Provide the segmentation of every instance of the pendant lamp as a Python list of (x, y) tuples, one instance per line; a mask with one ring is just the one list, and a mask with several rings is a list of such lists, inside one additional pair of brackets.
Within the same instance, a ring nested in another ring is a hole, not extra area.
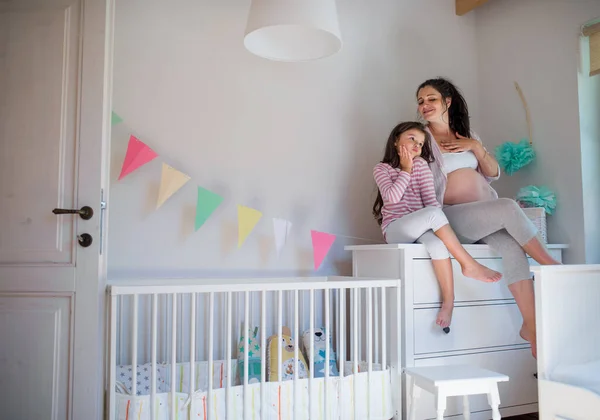
[(339, 27), (335, 0), (252, 0), (245, 33), (244, 44), (247, 50), (260, 57), (274, 61), (297, 62), (315, 60), (329, 56), (339, 51), (342, 46), (342, 42)]

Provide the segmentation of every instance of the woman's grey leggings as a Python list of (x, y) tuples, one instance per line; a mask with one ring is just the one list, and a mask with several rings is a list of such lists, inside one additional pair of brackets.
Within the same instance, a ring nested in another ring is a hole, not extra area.
[(534, 238), (537, 234), (537, 229), (514, 200), (506, 198), (499, 198), (494, 200), (453, 205), (444, 208), (444, 212), (461, 243), (474, 243), (480, 241), (487, 244), (502, 256), (504, 262), (503, 267), (503, 276), (509, 284), (531, 278), (530, 266), (522, 246)]
[(446, 259), (450, 256), (445, 244), (433, 233), (445, 225), (449, 224), (448, 220), (441, 208), (435, 207), (426, 207), (424, 208), (395, 220), (389, 224), (386, 230), (386, 239), (387, 243), (412, 243), (416, 241), (425, 245), (432, 259)]

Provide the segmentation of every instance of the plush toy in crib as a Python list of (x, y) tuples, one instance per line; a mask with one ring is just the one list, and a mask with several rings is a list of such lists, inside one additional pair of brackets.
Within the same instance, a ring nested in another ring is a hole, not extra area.
[[(326, 335), (325, 328), (314, 328), (312, 339), (314, 343), (314, 368), (313, 376), (316, 378), (325, 376), (326, 347), (329, 346), (329, 376), (339, 376), (336, 363), (336, 356), (331, 345), (331, 336), (329, 342), (326, 342)], [(307, 359), (310, 359), (310, 348), (311, 338), (310, 329), (305, 331), (304, 331), (302, 339), (303, 346)]]
[(239, 383), (243, 385), (244, 377), (244, 366), (245, 352), (248, 351), (248, 383), (256, 383), (260, 382), (261, 374), (261, 348), (259, 343), (258, 326), (253, 329), (248, 329), (247, 340), (242, 330), (242, 332), (238, 348), (238, 371)]
[[(280, 368), (282, 371), (282, 380), (289, 380), (294, 378), (294, 373), (295, 361), (294, 357), (295, 349), (295, 344), (288, 327), (282, 327), (281, 344), (277, 333), (269, 337), (267, 347), (268, 351), (267, 356), (268, 360), (267, 369), (269, 381), (278, 381)], [(298, 351), (298, 379), (308, 378), (308, 370), (306, 362), (301, 351)], [(281, 366), (278, 366), (278, 356), (280, 346), (282, 351), (281, 361)]]

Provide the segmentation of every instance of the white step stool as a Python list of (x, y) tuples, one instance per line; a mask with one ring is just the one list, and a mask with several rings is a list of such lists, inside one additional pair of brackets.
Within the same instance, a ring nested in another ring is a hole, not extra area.
[(446, 398), (453, 396), (463, 396), (463, 414), (465, 420), (470, 420), (469, 395), (487, 394), (489, 403), (492, 409), (493, 420), (500, 420), (498, 382), (509, 381), (508, 376), (474, 366), (464, 365), (448, 365), (444, 366), (416, 367), (404, 369), (407, 376), (407, 385), (410, 391), (411, 398), (409, 420), (416, 420), (416, 402), (422, 388), (435, 396), (437, 408), (437, 420), (443, 420), (446, 407)]

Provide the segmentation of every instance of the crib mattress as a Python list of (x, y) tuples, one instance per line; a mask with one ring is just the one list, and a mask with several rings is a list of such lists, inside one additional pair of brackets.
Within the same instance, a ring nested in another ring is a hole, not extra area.
[(550, 380), (587, 389), (599, 395), (600, 395), (600, 360), (598, 360), (580, 364), (559, 364), (554, 370), (550, 376)]
[[(390, 369), (373, 371), (359, 373), (342, 377), (330, 377), (326, 387), (324, 378), (314, 378), (310, 389), (310, 379), (297, 379), (297, 389), (294, 388), (294, 381), (274, 382), (263, 383), (265, 415), (267, 419), (280, 420), (369, 418), (369, 410), (371, 419), (389, 419), (393, 417)], [(208, 410), (212, 412), (212, 419), (226, 419), (227, 387), (212, 390), (212, 397), (205, 391), (196, 391), (191, 399), (188, 393), (176, 392), (175, 409), (178, 419), (209, 419)], [(132, 396), (125, 393), (116, 393), (116, 420), (128, 420), (132, 419), (151, 420), (151, 395)], [(261, 383), (248, 384), (247, 414), (252, 418), (260, 418), (262, 408)], [(230, 388), (230, 418), (240, 419), (244, 418), (244, 386), (238, 385)], [(154, 402), (157, 420), (166, 420), (170, 418), (171, 410), (171, 394), (166, 392), (158, 392)], [(325, 394), (326, 388), (328, 393), (327, 414), (325, 410)]]

